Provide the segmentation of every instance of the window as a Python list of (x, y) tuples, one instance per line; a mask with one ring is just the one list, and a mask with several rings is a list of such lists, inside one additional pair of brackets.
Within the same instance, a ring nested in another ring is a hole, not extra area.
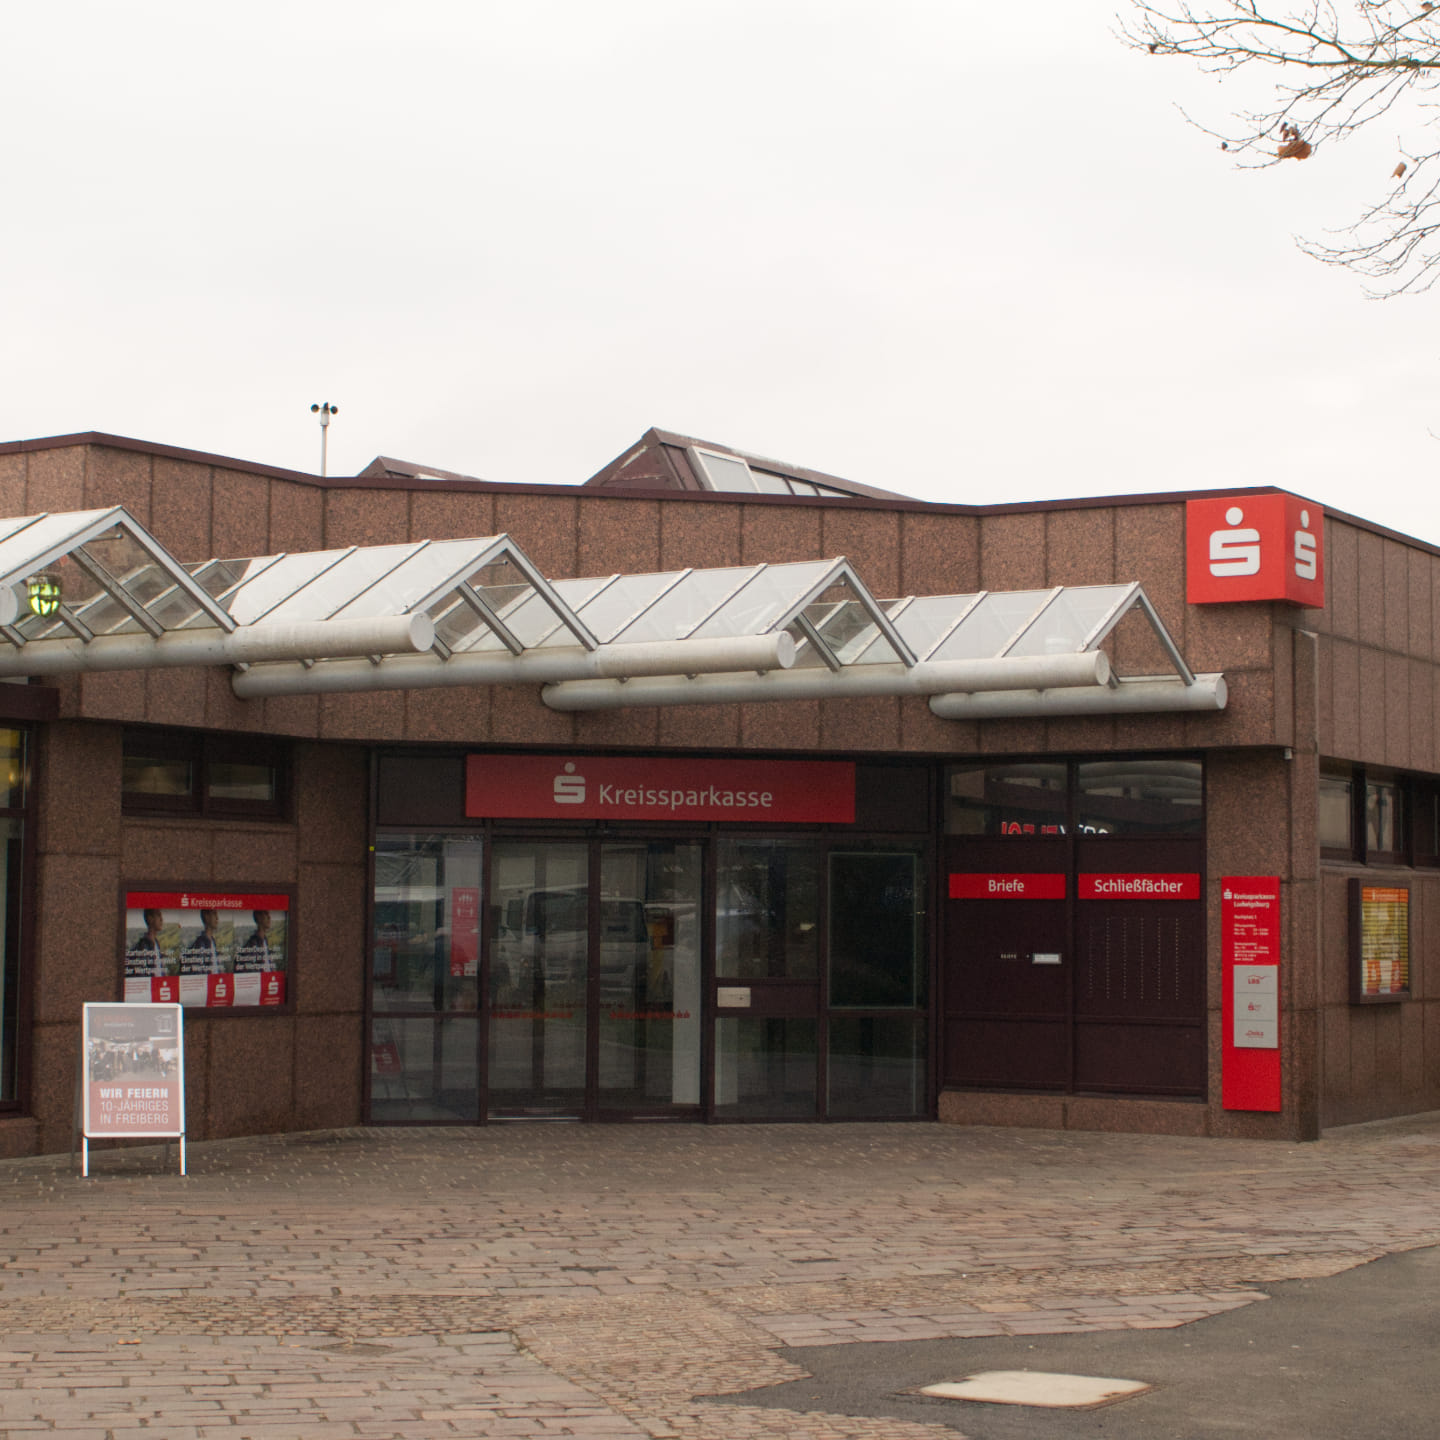
[(1203, 771), (1201, 761), (1183, 758), (1123, 759), (1080, 763), (1077, 768), (1078, 828), (1081, 834), (1158, 837), (1197, 836), (1202, 835), (1203, 807)]
[(1354, 859), (1356, 854), (1354, 816), (1354, 786), (1349, 774), (1322, 773), (1319, 778), (1318, 837), (1322, 857), (1338, 859)]
[(138, 729), (125, 732), (123, 744), (122, 800), (125, 813), (234, 818), (281, 818), (288, 812), (289, 750), (284, 743), (261, 737), (204, 735), (192, 732)]
[(1373, 862), (1404, 863), (1406, 849), (1402, 822), (1403, 794), (1400, 783), (1395, 779), (1379, 779), (1367, 775), (1365, 781), (1364, 846), (1366, 859)]

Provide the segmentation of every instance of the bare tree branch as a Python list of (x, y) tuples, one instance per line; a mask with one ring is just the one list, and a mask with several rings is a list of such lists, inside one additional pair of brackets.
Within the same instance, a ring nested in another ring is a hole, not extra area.
[(1301, 241), (1304, 252), (1326, 263), (1347, 267), (1379, 283), (1371, 292), (1382, 296), (1424, 290), (1440, 278), (1440, 117), (1425, 96), (1440, 85), (1440, 5), (1427, 0), (1163, 0), (1133, 0), (1118, 30), (1124, 43), (1149, 55), (1187, 58), (1208, 74), (1274, 70), (1269, 104), (1258, 110), (1237, 110), (1222, 130), (1191, 120), (1248, 168), (1308, 159), (1378, 120), (1405, 101), (1417, 103), (1416, 137), (1391, 174), (1389, 192), (1329, 239)]

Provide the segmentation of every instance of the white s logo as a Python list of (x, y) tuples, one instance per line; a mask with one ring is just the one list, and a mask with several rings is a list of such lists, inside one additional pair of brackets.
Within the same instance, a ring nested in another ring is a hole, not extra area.
[(1294, 539), (1295, 574), (1304, 580), (1314, 580), (1317, 575), (1317, 537), (1308, 531), (1309, 521), (1308, 511), (1301, 511), (1301, 519), (1302, 529), (1295, 532)]
[(553, 784), (553, 799), (556, 804), (580, 804), (584, 802), (586, 794), (585, 776), (574, 774), (574, 764), (566, 762), (565, 773), (555, 777)]
[[(1211, 534), (1209, 547), (1210, 573), (1216, 576), (1240, 576), (1256, 574), (1260, 569), (1261, 556), (1259, 530), (1247, 527), (1215, 531)], [(1244, 517), (1242, 508), (1232, 506), (1226, 511), (1225, 520), (1232, 527), (1239, 526)]]

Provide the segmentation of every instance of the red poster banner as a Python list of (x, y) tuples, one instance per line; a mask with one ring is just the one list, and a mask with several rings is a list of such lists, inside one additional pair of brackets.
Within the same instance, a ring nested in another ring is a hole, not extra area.
[(120, 896), (125, 919), (123, 936), (124, 1000), (133, 1004), (180, 1004), (188, 1008), (221, 1009), (284, 1005), (290, 957), (291, 896), (270, 891), (126, 891)]
[(949, 897), (953, 899), (1065, 899), (1067, 892), (1067, 876), (1062, 873), (952, 873), (949, 877)]
[(1081, 873), (1078, 878), (1077, 895), (1082, 900), (1110, 899), (1159, 900), (1197, 900), (1201, 898), (1200, 877), (1197, 873), (1131, 874)]
[(855, 772), (853, 763), (637, 757), (469, 755), (466, 773), (466, 816), (488, 818), (735, 821), (746, 823), (854, 823), (855, 814)]
[(479, 908), (480, 892), (478, 887), (451, 887), (450, 975), (455, 978), (478, 975), (479, 949)]
[(1222, 992), (1222, 1103), (1225, 1109), (1276, 1112), (1281, 1109), (1280, 1000), (1281, 913), (1279, 877), (1231, 876), (1221, 879)]

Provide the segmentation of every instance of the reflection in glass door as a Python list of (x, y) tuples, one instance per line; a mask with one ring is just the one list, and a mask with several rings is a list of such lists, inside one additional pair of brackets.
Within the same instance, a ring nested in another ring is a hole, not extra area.
[(701, 991), (700, 942), (701, 846), (693, 843), (636, 842), (603, 844), (600, 849), (599, 956), (598, 1106), (608, 1110), (647, 1111), (679, 1106), (697, 1106), (700, 1101)]
[(492, 1114), (577, 1117), (585, 1112), (586, 1086), (587, 990), (590, 957), (588, 846), (582, 843), (538, 841), (499, 841), (492, 847), (490, 885), (490, 950), (489, 1103)]

